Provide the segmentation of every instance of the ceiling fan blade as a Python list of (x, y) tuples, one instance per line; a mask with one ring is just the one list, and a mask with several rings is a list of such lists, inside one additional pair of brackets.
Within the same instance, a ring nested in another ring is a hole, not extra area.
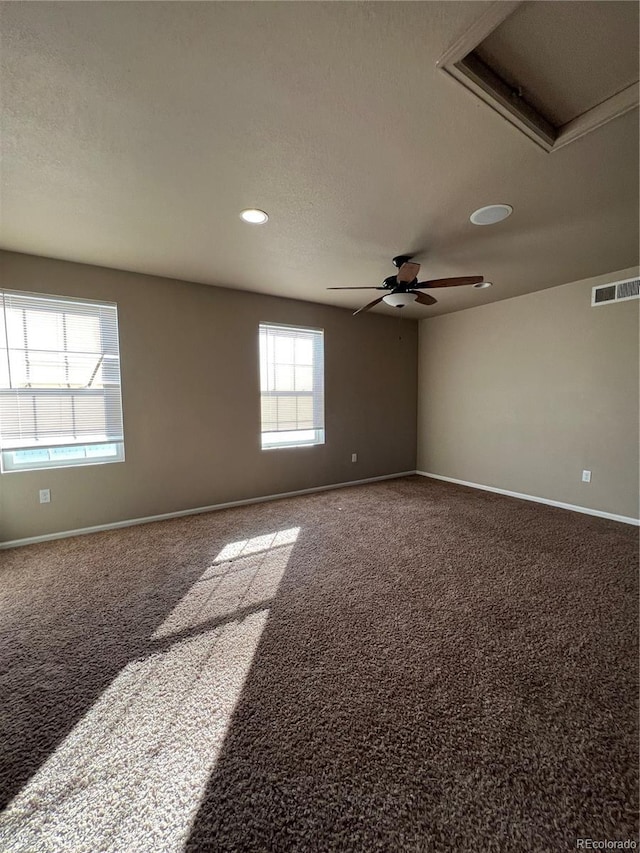
[(484, 276), (469, 276), (467, 277), (457, 277), (432, 280), (421, 282), (414, 286), (418, 288), (426, 288), (447, 287), (472, 285), (480, 283), (484, 281)]
[(430, 305), (437, 304), (437, 300), (429, 294), (414, 290), (410, 290), (409, 293), (415, 294), (417, 303), (425, 305)]
[(387, 288), (371, 286), (373, 287), (357, 287), (359, 286), (353, 287), (348, 286), (344, 287), (329, 287), (325, 289), (338, 290), (351, 290), (358, 289), (356, 290), (366, 289), (370, 289), (383, 290)]
[(406, 262), (401, 265), (397, 274), (397, 279), (398, 283), (412, 283), (416, 278), (420, 269), (420, 264), (412, 262)]
[(354, 312), (354, 316), (360, 313), (368, 310), (375, 306), (382, 301), (383, 301), (384, 297), (379, 297), (381, 298), (376, 299), (364, 306), (360, 308)]

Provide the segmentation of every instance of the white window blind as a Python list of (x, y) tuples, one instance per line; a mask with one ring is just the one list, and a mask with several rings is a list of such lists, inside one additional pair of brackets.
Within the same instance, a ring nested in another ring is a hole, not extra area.
[(259, 324), (261, 395), (261, 432), (263, 449), (277, 447), (318, 444), (324, 443), (324, 369), (323, 330), (271, 324)]
[(115, 304), (11, 292), (0, 292), (2, 312), (0, 318), (0, 447), (4, 471), (117, 461), (124, 458), (117, 310)]

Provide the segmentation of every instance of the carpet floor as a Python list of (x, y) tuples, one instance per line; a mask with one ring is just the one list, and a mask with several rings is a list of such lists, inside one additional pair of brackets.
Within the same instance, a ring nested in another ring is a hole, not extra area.
[(578, 839), (617, 840), (638, 839), (638, 530), (625, 525), (414, 476), (63, 540), (0, 552), (0, 791), (5, 808), (0, 820), (0, 850), (24, 853), (162, 853), (208, 851), (558, 851), (576, 849)]

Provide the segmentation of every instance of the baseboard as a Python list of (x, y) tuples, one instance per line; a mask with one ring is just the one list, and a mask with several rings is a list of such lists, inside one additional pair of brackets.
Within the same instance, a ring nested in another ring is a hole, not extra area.
[(511, 497), (556, 507), (580, 513), (604, 518), (636, 526), (640, 526), (640, 519), (615, 514), (570, 504), (536, 496), (529, 495), (499, 488), (466, 481), (459, 479), (417, 470), (416, 474), (422, 476), (482, 490), (488, 491)]
[(0, 550), (82, 535), (180, 517), (217, 511), (224, 509), (293, 497), (318, 492), (414, 475), (417, 471), (411, 470), (340, 483), (326, 485), (288, 492), (262, 496), (219, 504), (115, 522), (111, 523), (8, 541), (0, 542)]

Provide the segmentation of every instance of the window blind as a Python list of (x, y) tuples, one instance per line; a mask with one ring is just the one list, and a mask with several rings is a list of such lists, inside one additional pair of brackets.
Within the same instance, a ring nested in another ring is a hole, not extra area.
[(80, 461), (100, 461), (102, 444), (106, 458), (114, 457), (113, 445), (122, 445), (123, 433), (117, 315), (115, 304), (1, 291), (2, 307), (0, 319), (0, 445), (4, 468), (43, 467)]
[(324, 443), (324, 369), (323, 330), (271, 324), (259, 324), (261, 395), (261, 428), (263, 448), (272, 447)]

